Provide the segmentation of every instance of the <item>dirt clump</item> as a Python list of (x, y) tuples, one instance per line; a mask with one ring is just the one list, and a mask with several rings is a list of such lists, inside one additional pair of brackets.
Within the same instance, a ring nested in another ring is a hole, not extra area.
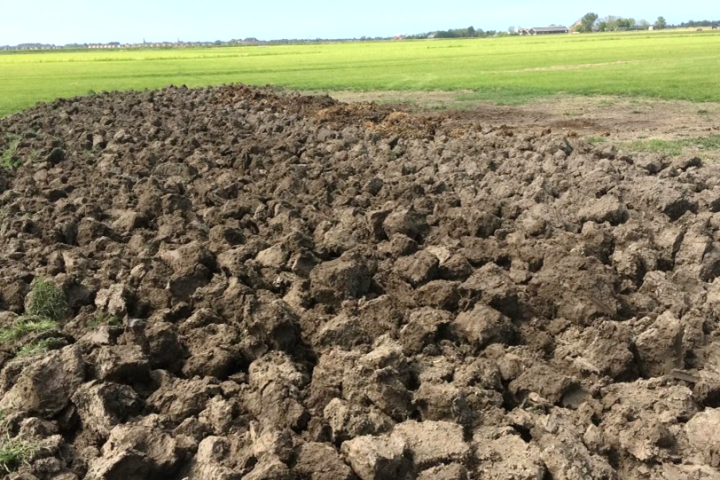
[[(367, 103), (351, 104), (239, 85), (117, 93), (54, 101), (0, 121), (0, 150), (16, 144), (21, 167), (0, 169), (0, 430), (0, 450), (16, 452), (6, 463), (9, 478), (46, 480), (156, 478), (289, 480), (675, 478), (715, 479), (720, 462), (720, 329), (720, 167), (692, 158), (672, 161), (657, 155), (624, 156), (608, 146), (595, 147), (577, 136), (556, 134), (547, 128), (500, 126), (450, 114), (425, 115)], [(38, 281), (61, 289), (63, 317), (48, 319), (36, 313)]]

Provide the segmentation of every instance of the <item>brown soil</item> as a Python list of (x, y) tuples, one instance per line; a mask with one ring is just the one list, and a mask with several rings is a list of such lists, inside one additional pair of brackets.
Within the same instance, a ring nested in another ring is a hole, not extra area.
[[(22, 322), (33, 280), (44, 277), (63, 289), (71, 312), (55, 331), (34, 332), (0, 343), (0, 408), (3, 412), (1, 449), (18, 442), (37, 447), (20, 461), (9, 462), (9, 478), (46, 480), (99, 479), (401, 480), (420, 479), (718, 479), (720, 452), (720, 168), (693, 156), (627, 155), (608, 145), (595, 146), (546, 115), (524, 123), (503, 118), (502, 109), (455, 112), (415, 112), (388, 105), (340, 103), (328, 97), (306, 97), (237, 85), (202, 89), (170, 88), (153, 92), (108, 94), (53, 102), (0, 121), (0, 152), (17, 139), (18, 170), (0, 169), (0, 329)], [(44, 352), (19, 355), (21, 348), (51, 338)]]
[(440, 110), (444, 116), (446, 110), (457, 110), (455, 116), (472, 118), (479, 122), (487, 122), (495, 125), (504, 124), (511, 126), (537, 126), (550, 127), (560, 132), (572, 132), (585, 136), (608, 136), (610, 141), (623, 142), (644, 139), (663, 139), (667, 140), (697, 138), (720, 133), (720, 104), (662, 100), (638, 97), (584, 96), (558, 95), (533, 99), (522, 105), (501, 105), (463, 98), (472, 98), (472, 92), (403, 92), (399, 91), (355, 92), (332, 92), (332, 97), (343, 102), (373, 101), (397, 106), (403, 109), (413, 108), (417, 111)]

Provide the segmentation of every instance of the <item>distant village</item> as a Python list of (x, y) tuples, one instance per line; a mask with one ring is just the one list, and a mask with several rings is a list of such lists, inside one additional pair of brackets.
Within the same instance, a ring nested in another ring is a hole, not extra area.
[[(8, 45), (0, 46), (0, 51), (29, 51), (98, 49), (144, 49), (153, 48), (162, 49), (262, 45), (307, 44), (388, 40), (428, 39), (441, 38), (476, 38), (520, 35), (520, 36), (579, 33), (583, 31), (582, 19), (570, 27), (554, 25), (547, 27), (511, 27), (507, 31), (500, 31), (476, 29), (472, 27), (439, 31), (410, 35), (397, 35), (393, 37), (362, 37), (355, 39), (286, 39), (265, 41), (252, 37), (227, 41), (199, 42), (175, 41), (128, 43), (114, 42), (58, 45), (35, 43), (26, 43), (13, 46)], [(654, 25), (642, 20), (636, 23), (634, 19), (626, 19), (610, 16), (600, 19), (594, 13), (596, 22), (584, 31), (590, 32), (607, 31), (622, 31), (685, 28), (709, 29), (718, 30), (720, 22), (707, 20), (684, 22), (678, 25), (665, 25), (664, 20), (661, 16)], [(662, 24), (657, 24), (662, 18)]]
[(290, 44), (325, 43), (344, 41), (389, 40), (393, 38), (377, 37), (363, 37), (357, 40), (337, 39), (333, 40), (325, 39), (287, 39), (264, 41), (253, 38), (249, 38), (226, 41), (202, 42), (192, 42), (180, 41), (170, 42), (166, 41), (160, 42), (125, 43), (118, 42), (58, 45), (35, 43), (28, 43), (12, 46), (8, 45), (0, 46), (0, 51), (35, 51), (58, 50), (103, 49), (142, 49), (155, 48), (159, 49), (182, 48), (218, 47), (227, 46), (269, 45)]

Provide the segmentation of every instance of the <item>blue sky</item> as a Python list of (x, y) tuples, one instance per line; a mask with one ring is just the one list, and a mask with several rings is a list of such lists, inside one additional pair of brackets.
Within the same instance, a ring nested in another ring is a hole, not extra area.
[(253, 37), (265, 40), (283, 38), (354, 38), (362, 36), (389, 36), (402, 33), (418, 33), (441, 29), (472, 26), (488, 30), (505, 30), (510, 26), (542, 26), (552, 24), (570, 24), (589, 11), (597, 12), (600, 16), (615, 15), (653, 21), (662, 14), (669, 23), (720, 17), (717, 1), (622, 0), (585, 1), (581, 0), (536, 1), (522, 0), (401, 1), (383, 0), (348, 1), (312, 0), (255, 0), (251, 1), (207, 0), (201, 1), (173, 0), (0, 0), (0, 45), (33, 42), (61, 44), (117, 41), (122, 42), (161, 41), (209, 41)]

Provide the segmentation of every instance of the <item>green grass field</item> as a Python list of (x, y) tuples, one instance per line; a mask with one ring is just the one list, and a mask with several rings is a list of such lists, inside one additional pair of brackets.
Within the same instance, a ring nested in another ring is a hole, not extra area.
[(561, 92), (585, 95), (599, 94), (634, 95), (695, 101), (720, 101), (720, 32), (655, 32), (450, 40), (434, 40), (198, 49), (13, 53), (0, 53), (0, 116), (24, 109), (39, 101), (84, 94), (94, 91), (155, 88), (172, 84), (194, 86), (240, 82), (259, 85), (274, 84), (305, 90), (472, 90), (471, 96), (478, 99), (511, 103)]

